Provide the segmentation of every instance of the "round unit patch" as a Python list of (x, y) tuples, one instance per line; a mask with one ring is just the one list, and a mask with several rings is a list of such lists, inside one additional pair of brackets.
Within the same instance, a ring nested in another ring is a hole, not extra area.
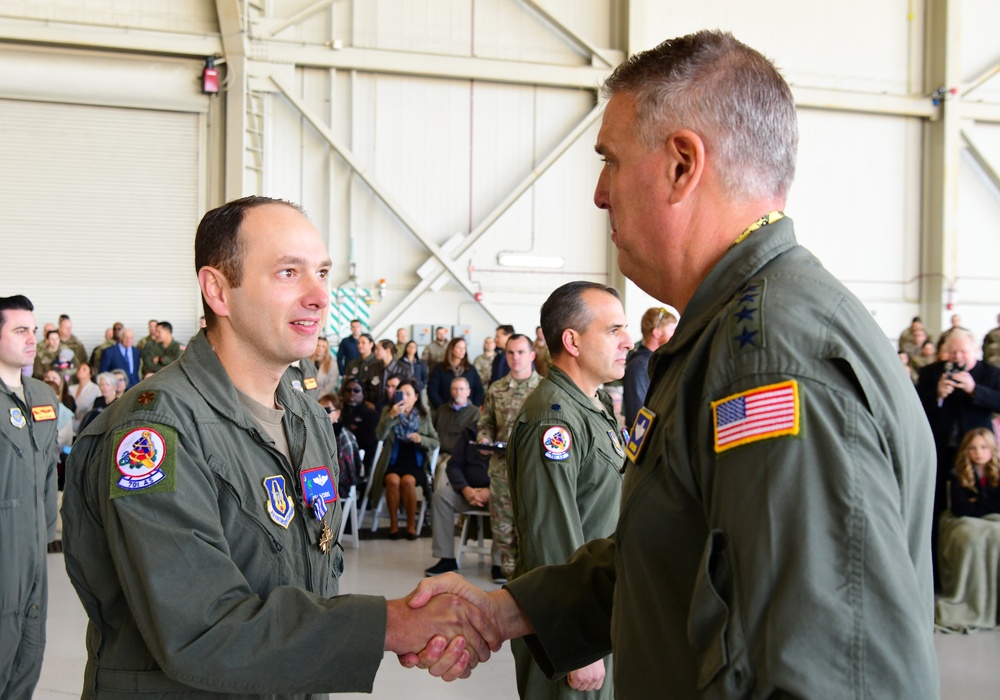
[(544, 449), (546, 450), (544, 456), (549, 459), (560, 461), (567, 459), (572, 440), (569, 431), (565, 427), (558, 426), (547, 429), (543, 435), (542, 440)]
[(116, 483), (120, 488), (131, 491), (147, 488), (155, 484), (165, 477), (160, 467), (167, 455), (165, 441), (159, 433), (151, 428), (143, 427), (131, 431), (122, 438), (116, 449), (116, 466), (123, 477)]

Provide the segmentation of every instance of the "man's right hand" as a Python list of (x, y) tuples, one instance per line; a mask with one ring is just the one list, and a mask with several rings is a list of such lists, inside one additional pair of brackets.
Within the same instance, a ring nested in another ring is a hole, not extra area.
[(481, 508), (487, 506), (489, 499), (489, 488), (475, 488), (467, 486), (462, 489), (462, 495), (471, 506)]

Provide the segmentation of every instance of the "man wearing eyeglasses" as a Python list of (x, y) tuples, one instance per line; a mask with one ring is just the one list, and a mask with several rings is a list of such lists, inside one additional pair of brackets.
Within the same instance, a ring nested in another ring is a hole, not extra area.
[(632, 429), (649, 387), (648, 365), (652, 354), (672, 337), (677, 325), (677, 318), (664, 308), (650, 308), (643, 315), (641, 321), (642, 340), (629, 355), (626, 365), (624, 379), (623, 411), (626, 429)]

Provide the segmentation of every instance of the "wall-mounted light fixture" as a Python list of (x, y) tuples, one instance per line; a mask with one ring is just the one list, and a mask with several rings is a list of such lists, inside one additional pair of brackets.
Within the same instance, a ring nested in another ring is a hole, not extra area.
[(497, 257), (498, 264), (505, 267), (558, 269), (565, 267), (565, 261), (562, 257), (548, 256), (544, 256), (510, 253), (500, 253)]

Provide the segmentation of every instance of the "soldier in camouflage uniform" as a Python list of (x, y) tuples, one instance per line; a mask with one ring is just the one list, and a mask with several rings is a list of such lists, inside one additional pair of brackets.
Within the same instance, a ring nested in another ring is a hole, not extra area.
[[(516, 416), (527, 398), (542, 379), (532, 366), (535, 355), (531, 340), (524, 335), (516, 334), (507, 339), (506, 356), (511, 372), (492, 384), (486, 394), (478, 426), (477, 441), (482, 444), (507, 442)], [(493, 580), (500, 583), (512, 576), (517, 555), (517, 539), (515, 530), (507, 472), (505, 451), (497, 451), (490, 455), (489, 475), (490, 479), (490, 513), (493, 536), (501, 552), (501, 567), (492, 567)]]
[(1000, 367), (1000, 315), (997, 316), (998, 326), (988, 332), (984, 338), (983, 345), (983, 360), (992, 365)]

